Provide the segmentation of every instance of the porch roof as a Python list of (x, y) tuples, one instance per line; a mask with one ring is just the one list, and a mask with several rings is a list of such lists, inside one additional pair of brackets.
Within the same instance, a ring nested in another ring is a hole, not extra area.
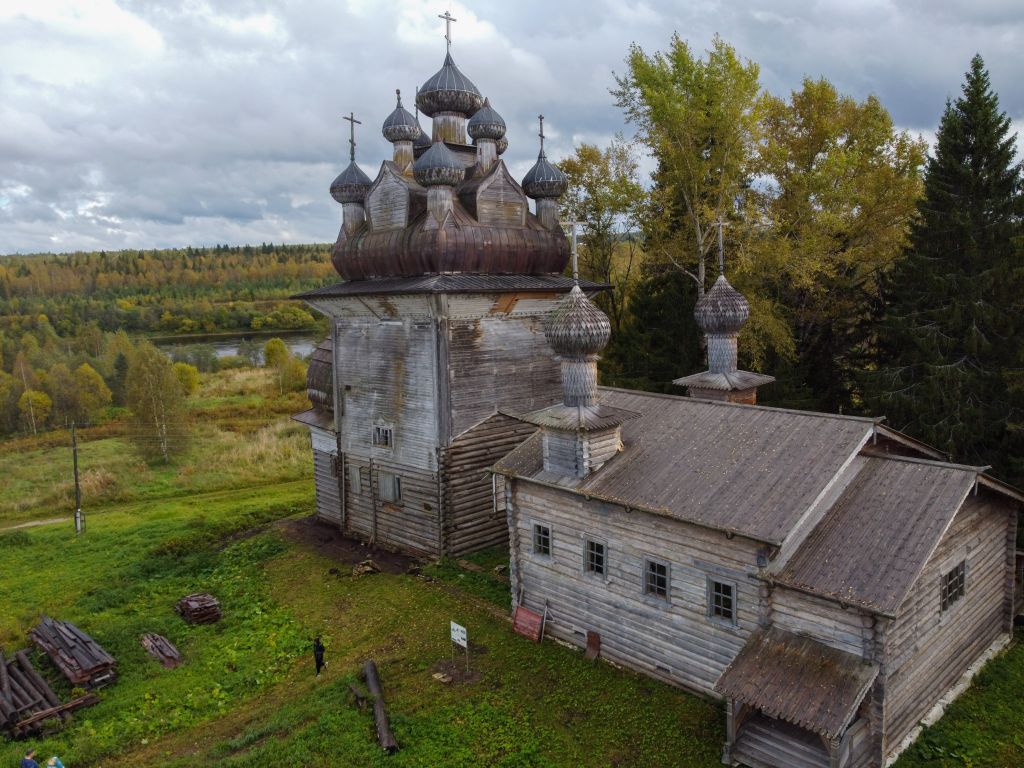
[(838, 739), (854, 717), (858, 706), (878, 674), (878, 666), (853, 655), (777, 628), (757, 629), (732, 663), (719, 678), (715, 688), (723, 696), (757, 708), (769, 716), (786, 721), (830, 739)]

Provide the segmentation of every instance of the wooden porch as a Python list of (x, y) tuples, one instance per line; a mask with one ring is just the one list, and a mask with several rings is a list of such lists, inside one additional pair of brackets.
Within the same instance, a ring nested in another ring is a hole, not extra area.
[(757, 713), (748, 718), (739, 729), (732, 755), (733, 763), (752, 768), (778, 768), (783, 765), (789, 768), (831, 768), (830, 756), (821, 737), (794, 725)]

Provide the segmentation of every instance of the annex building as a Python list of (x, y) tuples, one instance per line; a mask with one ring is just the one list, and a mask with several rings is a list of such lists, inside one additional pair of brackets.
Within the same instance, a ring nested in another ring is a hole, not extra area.
[(975, 467), (961, 465), (873, 419), (758, 407), (756, 391), (772, 377), (737, 369), (737, 339), (750, 308), (722, 273), (695, 310), (708, 342), (709, 370), (679, 380), (689, 398), (598, 387), (596, 362), (610, 335), (609, 321), (589, 298), (603, 287), (562, 277), (570, 252), (556, 213), (567, 178), (545, 158), (542, 133), (537, 164), (518, 182), (500, 159), (507, 145), (504, 121), (449, 55), (418, 91), (415, 106), (433, 122), (429, 136), (399, 101), (381, 128), (395, 150), (372, 179), (352, 160), (330, 187), (344, 214), (332, 261), (344, 281), (300, 296), (331, 319), (331, 334), (311, 359), (308, 388), (314, 408), (294, 417), (310, 427), (319, 515), (350, 535), (425, 557), (456, 555), (507, 542), (514, 602), (547, 614), (547, 633), (570, 643), (599, 645), (601, 655), (657, 678), (724, 701), (728, 725), (722, 762), (754, 768), (862, 768), (885, 765), (904, 747), (918, 724), (980, 658), (1009, 639), (1018, 602), (1014, 543), (1024, 496)]

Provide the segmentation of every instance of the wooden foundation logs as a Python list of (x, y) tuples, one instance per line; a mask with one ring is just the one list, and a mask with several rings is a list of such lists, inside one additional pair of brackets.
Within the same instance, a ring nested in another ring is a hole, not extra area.
[(165, 668), (172, 669), (180, 665), (183, 660), (181, 654), (173, 644), (163, 636), (152, 633), (147, 633), (142, 636), (140, 641), (142, 645), (148, 653), (159, 661)]
[(69, 622), (54, 620), (44, 616), (39, 624), (28, 633), (36, 645), (46, 652), (57, 667), (72, 685), (96, 688), (109, 683), (116, 679), (116, 660), (88, 635)]
[(27, 651), (22, 650), (15, 653), (13, 658), (8, 660), (0, 652), (0, 731), (6, 732), (11, 738), (20, 738), (39, 732), (47, 720), (54, 718), (66, 718), (71, 710), (96, 703), (98, 699), (93, 693), (63, 704), (46, 681), (36, 670), (29, 659)]
[(175, 609), (184, 620), (191, 624), (217, 623), (222, 617), (219, 601), (209, 593), (196, 593), (187, 596), (178, 601)]
[(400, 749), (391, 730), (383, 696), (382, 688), (378, 672), (374, 661), (369, 660), (363, 665), (362, 676), (373, 699), (373, 708), (378, 740), (382, 748), (389, 754), (393, 754)]

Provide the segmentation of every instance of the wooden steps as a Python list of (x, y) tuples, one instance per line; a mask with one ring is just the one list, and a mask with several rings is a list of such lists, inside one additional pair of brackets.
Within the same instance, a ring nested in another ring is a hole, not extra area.
[(732, 754), (734, 761), (749, 768), (829, 768), (829, 756), (822, 741), (817, 735), (783, 722), (756, 715), (741, 726)]

